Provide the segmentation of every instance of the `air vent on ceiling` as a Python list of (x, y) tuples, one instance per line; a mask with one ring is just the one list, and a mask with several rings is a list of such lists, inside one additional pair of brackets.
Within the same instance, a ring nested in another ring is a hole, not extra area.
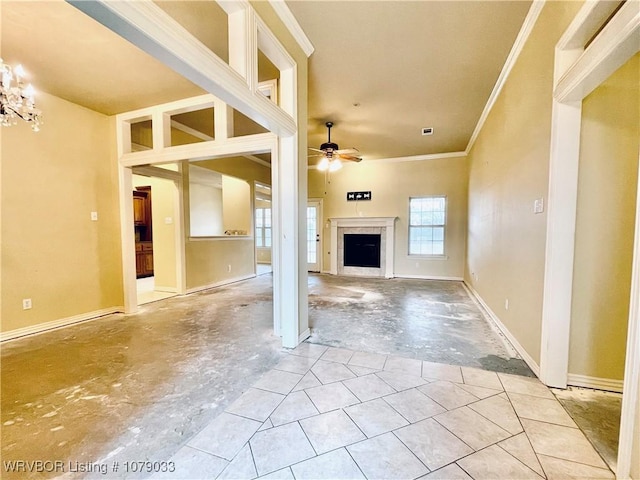
[(433, 127), (424, 127), (426, 128), (422, 128), (422, 135), (432, 135), (433, 133)]

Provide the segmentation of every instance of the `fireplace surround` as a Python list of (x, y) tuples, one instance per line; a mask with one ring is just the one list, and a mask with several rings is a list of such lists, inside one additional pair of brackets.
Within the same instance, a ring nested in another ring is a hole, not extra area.
[[(398, 217), (341, 217), (329, 219), (331, 228), (330, 273), (334, 275), (360, 276), (394, 278), (394, 252), (395, 222)], [(380, 267), (362, 266), (345, 266), (344, 235), (380, 235)]]

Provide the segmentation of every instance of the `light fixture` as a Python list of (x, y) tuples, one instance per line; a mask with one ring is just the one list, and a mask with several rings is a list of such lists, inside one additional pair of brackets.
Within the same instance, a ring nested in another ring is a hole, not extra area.
[(0, 87), (0, 124), (3, 126), (9, 126), (17, 124), (19, 118), (27, 122), (31, 122), (32, 129), (37, 132), (41, 121), (41, 112), (35, 108), (34, 98), (35, 94), (35, 90), (31, 84), (24, 86), (23, 79), (25, 72), (22, 66), (18, 65), (13, 68), (0, 59), (0, 73), (2, 76)]
[(325, 171), (329, 169), (331, 163), (330, 159), (326, 156), (323, 156), (317, 166), (318, 171)]
[(337, 158), (333, 160), (332, 160), (329, 166), (329, 172), (334, 172), (342, 168), (342, 161), (341, 163), (340, 159)]

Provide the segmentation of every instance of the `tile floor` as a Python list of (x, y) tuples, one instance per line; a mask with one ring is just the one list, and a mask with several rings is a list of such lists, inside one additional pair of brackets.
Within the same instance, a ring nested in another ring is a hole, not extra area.
[(535, 379), (473, 368), (447, 365), (389, 355), (359, 352), (307, 343), (303, 343), (263, 376), (172, 457), (177, 471), (157, 475), (153, 478), (286, 479), (498, 479), (615, 478), (608, 467), (548, 388)]

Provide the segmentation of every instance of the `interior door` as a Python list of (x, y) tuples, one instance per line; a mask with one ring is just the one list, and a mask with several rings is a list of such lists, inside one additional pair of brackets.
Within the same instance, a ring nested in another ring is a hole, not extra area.
[(321, 204), (317, 201), (309, 201), (307, 208), (307, 253), (308, 271), (313, 272), (320, 272), (321, 268), (321, 230), (320, 226), (321, 218)]

